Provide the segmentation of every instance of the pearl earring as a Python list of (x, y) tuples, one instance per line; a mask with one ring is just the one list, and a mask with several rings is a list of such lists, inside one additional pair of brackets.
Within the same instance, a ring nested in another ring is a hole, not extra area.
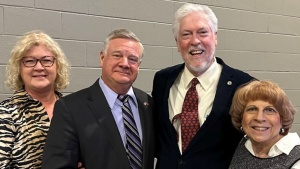
[(284, 128), (281, 128), (280, 130), (280, 134), (283, 134), (285, 132)]

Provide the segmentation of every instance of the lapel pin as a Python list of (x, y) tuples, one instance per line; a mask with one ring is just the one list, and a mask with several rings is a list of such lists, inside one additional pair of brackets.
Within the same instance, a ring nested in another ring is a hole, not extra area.
[(232, 85), (232, 81), (228, 81), (227, 84), (227, 85), (231, 86), (229, 85)]
[(147, 106), (150, 104), (148, 102), (144, 102), (144, 105)]

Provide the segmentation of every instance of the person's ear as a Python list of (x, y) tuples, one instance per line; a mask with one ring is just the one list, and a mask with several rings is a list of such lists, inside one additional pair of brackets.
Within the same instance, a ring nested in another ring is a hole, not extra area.
[(100, 66), (101, 68), (103, 66), (104, 56), (105, 58), (104, 53), (102, 50), (100, 53)]

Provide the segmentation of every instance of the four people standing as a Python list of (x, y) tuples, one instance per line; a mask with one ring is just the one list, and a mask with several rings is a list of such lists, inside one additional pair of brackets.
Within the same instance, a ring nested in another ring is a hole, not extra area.
[[(211, 9), (204, 5), (190, 4), (185, 4), (176, 12), (173, 27), (174, 35), (178, 50), (184, 60), (184, 64), (176, 65), (162, 70), (156, 73), (154, 78), (152, 95), (156, 105), (155, 111), (151, 97), (141, 90), (131, 87), (138, 74), (143, 54), (143, 46), (138, 39), (132, 32), (123, 29), (113, 31), (107, 38), (100, 54), (100, 62), (102, 69), (102, 76), (90, 87), (74, 93), (58, 101), (55, 106), (55, 115), (52, 122), (46, 146), (43, 164), (43, 168), (77, 168), (78, 161), (82, 161), (83, 166), (87, 168), (95, 168), (101, 166), (105, 168), (153, 168), (154, 148), (154, 135), (157, 135), (157, 168), (228, 168), (233, 153), (242, 135), (234, 130), (230, 122), (229, 110), (234, 92), (241, 85), (250, 81), (254, 78), (239, 70), (229, 67), (219, 58), (214, 56), (217, 43), (218, 20)], [(64, 89), (68, 81), (68, 77), (62, 81), (59, 76), (67, 74), (68, 65), (59, 49), (46, 43), (37, 42), (14, 59), (20, 71), (19, 75), (10, 75), (19, 81), (8, 81), (17, 91), (12, 97), (2, 102), (0, 107), (1, 133), (5, 135), (0, 143), (0, 157), (10, 153), (14, 155), (15, 149), (13, 141), (18, 140), (20, 145), (29, 140), (41, 142), (41, 149), (32, 149), (38, 160), (34, 161), (30, 158), (18, 161), (19, 157), (7, 158), (0, 165), (19, 167), (39, 168), (45, 139), (53, 110), (54, 103), (61, 95), (57, 90)], [(239, 153), (247, 149), (255, 155), (255, 151), (262, 144), (252, 135), (249, 117), (249, 124), (245, 122), (245, 133), (249, 136), (249, 140), (243, 139), (231, 164), (231, 168), (245, 164), (236, 163), (237, 159), (241, 157)], [(17, 121), (20, 114), (31, 119), (40, 118), (36, 123), (41, 124), (33, 129), (28, 140), (15, 137), (11, 134), (26, 131), (30, 121), (22, 122)], [(287, 138), (300, 139), (292, 134), (285, 136), (291, 126), (285, 126), (273, 140), (286, 143)], [(299, 162), (293, 157), (298, 156), (298, 142), (293, 142), (290, 150), (289, 165), (297, 166)], [(268, 103), (267, 108), (263, 107), (263, 111), (273, 110), (275, 103), (261, 100), (253, 101), (255, 110), (260, 110), (260, 106)], [(269, 127), (253, 127), (260, 130), (269, 130)], [(277, 121), (286, 117), (279, 113)], [(29, 114), (36, 109), (40, 114)], [(158, 130), (154, 132), (154, 121)], [(44, 79), (49, 79), (49, 84), (45, 83)], [(262, 158), (273, 155), (265, 154)], [(251, 155), (246, 157), (251, 162)], [(268, 149), (272, 144), (267, 144)], [(25, 103), (19, 103), (24, 99)], [(243, 145), (249, 146), (243, 149)], [(264, 165), (268, 163), (256, 164)]]

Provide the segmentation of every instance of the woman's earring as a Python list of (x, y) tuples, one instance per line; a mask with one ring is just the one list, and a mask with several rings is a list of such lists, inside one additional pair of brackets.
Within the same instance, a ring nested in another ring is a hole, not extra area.
[(240, 129), (243, 133), (244, 132), (242, 127), (241, 125)]
[(280, 134), (283, 134), (285, 132), (284, 128), (281, 128), (280, 130)]

